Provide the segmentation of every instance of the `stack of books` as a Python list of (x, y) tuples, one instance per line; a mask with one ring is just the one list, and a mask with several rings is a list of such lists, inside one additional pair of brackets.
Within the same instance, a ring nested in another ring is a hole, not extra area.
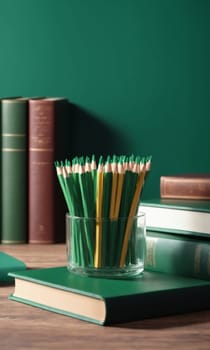
[[(102, 325), (131, 321), (140, 319), (201, 310), (210, 308), (210, 203), (209, 199), (210, 175), (198, 180), (191, 177), (186, 181), (182, 178), (180, 184), (186, 183), (186, 191), (177, 184), (174, 190), (169, 186), (163, 187), (160, 200), (140, 201), (139, 210), (146, 213), (147, 231), (147, 242), (145, 272), (141, 278), (129, 279), (118, 279), (82, 276), (69, 272), (66, 266), (31, 270), (23, 264), (13, 260), (9, 265), (7, 256), (0, 254), (0, 280), (15, 280), (15, 289), (9, 299)], [(15, 97), (0, 99), (1, 115), (1, 141), (2, 145), (1, 158), (1, 243), (54, 243), (59, 211), (56, 205), (60, 207), (65, 203), (62, 196), (60, 202), (57, 196), (60, 189), (55, 190), (57, 184), (54, 163), (55, 159), (66, 159), (59, 151), (60, 145), (67, 152), (70, 148), (63, 136), (67, 134), (67, 140), (72, 141), (69, 136), (70, 126), (72, 122), (68, 106), (68, 101), (64, 98), (25, 98)], [(65, 206), (64, 208), (57, 232), (65, 234)]]
[(210, 308), (210, 301), (209, 297), (210, 289), (209, 269), (210, 253), (210, 242), (207, 237), (210, 231), (208, 223), (210, 218), (209, 201), (192, 201), (186, 200), (185, 204), (177, 199), (163, 199), (141, 202), (139, 210), (146, 212), (147, 222), (147, 247), (145, 271), (140, 277), (132, 278), (103, 278), (95, 276), (82, 276), (69, 271), (66, 266), (13, 272), (8, 275), (16, 280), (13, 293), (9, 296), (11, 300), (37, 307), (46, 310), (58, 313), (101, 325), (106, 325), (143, 319), (203, 310)]
[(140, 202), (139, 210), (146, 213), (147, 241), (147, 246), (145, 266), (147, 270), (156, 271), (196, 278), (210, 280), (210, 174), (186, 174), (175, 176), (162, 176), (160, 179), (160, 198), (142, 201)]

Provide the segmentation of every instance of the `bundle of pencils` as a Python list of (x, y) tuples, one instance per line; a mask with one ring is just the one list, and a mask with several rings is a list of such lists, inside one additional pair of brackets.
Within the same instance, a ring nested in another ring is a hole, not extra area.
[[(124, 266), (128, 249), (129, 238), (133, 219), (137, 212), (143, 186), (147, 175), (151, 167), (151, 156), (143, 157), (131, 155), (130, 157), (124, 155), (118, 156), (109, 156), (105, 159), (101, 156), (97, 162), (94, 155), (90, 157), (76, 157), (70, 160), (63, 162), (56, 161), (55, 164), (57, 175), (68, 209), (69, 215), (75, 217), (84, 218), (84, 226), (81, 233), (81, 226), (73, 231), (77, 231), (75, 239), (72, 241), (75, 247), (75, 263), (91, 266), (98, 268), (109, 266)], [(81, 247), (85, 253), (82, 256), (76, 253), (80, 249), (77, 247)]]

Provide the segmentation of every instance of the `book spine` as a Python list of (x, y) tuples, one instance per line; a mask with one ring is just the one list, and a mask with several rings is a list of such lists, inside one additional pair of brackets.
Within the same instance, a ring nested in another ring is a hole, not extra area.
[(189, 199), (205, 199), (210, 200), (210, 177), (202, 177), (198, 178), (188, 177), (190, 178), (183, 177), (179, 177), (161, 176), (160, 181), (160, 194), (161, 198), (166, 198)]
[(151, 231), (147, 232), (146, 243), (145, 270), (174, 274), (182, 276), (210, 280), (210, 241), (204, 241), (201, 239), (185, 238), (182, 236), (170, 234), (160, 234)]
[(1, 243), (5, 244), (26, 243), (27, 239), (27, 155), (27, 127), (28, 101), (19, 99), (3, 99), (1, 102), (1, 140), (2, 144), (1, 161)]
[(42, 98), (44, 99), (30, 99), (29, 103), (29, 184), (28, 192), (29, 198), (29, 224), (28, 229), (29, 233), (29, 243), (56, 243), (56, 234), (57, 228), (64, 231), (65, 216), (65, 212), (60, 213), (63, 217), (63, 222), (59, 225), (57, 201), (57, 184), (55, 168), (54, 164), (56, 152), (56, 121), (61, 117), (59, 114), (59, 106), (63, 104), (66, 101), (62, 99), (61, 100)]

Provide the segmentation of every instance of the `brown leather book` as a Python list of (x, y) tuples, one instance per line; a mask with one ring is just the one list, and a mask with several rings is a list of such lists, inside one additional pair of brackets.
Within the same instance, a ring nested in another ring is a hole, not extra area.
[[(29, 243), (53, 243), (65, 240), (65, 214), (66, 208), (57, 183), (55, 167), (54, 163), (57, 156), (61, 156), (58, 151), (59, 147), (58, 142), (62, 143), (62, 135), (57, 133), (59, 129), (60, 134), (62, 129), (60, 123), (65, 119), (61, 119), (64, 115), (68, 117), (68, 101), (64, 98), (44, 98), (40, 99), (29, 99), (29, 156), (28, 165), (29, 163), (28, 173), (29, 187), (28, 192), (29, 196), (28, 201), (29, 216), (28, 239)], [(68, 128), (67, 122), (63, 127)], [(66, 149), (67, 155), (70, 149)]]
[(185, 199), (210, 200), (210, 174), (179, 174), (181, 175), (169, 176), (160, 176), (160, 198), (164, 198)]

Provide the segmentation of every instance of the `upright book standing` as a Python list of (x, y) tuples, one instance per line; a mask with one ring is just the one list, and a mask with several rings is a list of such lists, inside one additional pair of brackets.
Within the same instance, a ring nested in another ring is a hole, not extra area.
[(2, 148), (1, 155), (1, 243), (25, 243), (27, 240), (27, 189), (27, 127), (28, 103), (27, 99), (11, 98), (13, 99), (1, 99), (1, 144)]
[[(29, 99), (29, 169), (28, 173), (29, 179), (29, 185), (28, 189), (29, 199), (29, 243), (54, 243), (56, 239), (56, 234), (59, 233), (64, 237), (65, 215), (65, 209), (61, 210), (63, 199), (58, 204), (59, 190), (56, 180), (54, 165), (56, 159), (57, 147), (57, 131), (61, 129), (59, 123), (63, 120), (63, 116), (66, 112), (68, 103), (65, 98), (43, 98), (41, 99)], [(59, 135), (60, 143), (62, 143), (62, 135)], [(66, 129), (69, 126), (65, 125)]]

